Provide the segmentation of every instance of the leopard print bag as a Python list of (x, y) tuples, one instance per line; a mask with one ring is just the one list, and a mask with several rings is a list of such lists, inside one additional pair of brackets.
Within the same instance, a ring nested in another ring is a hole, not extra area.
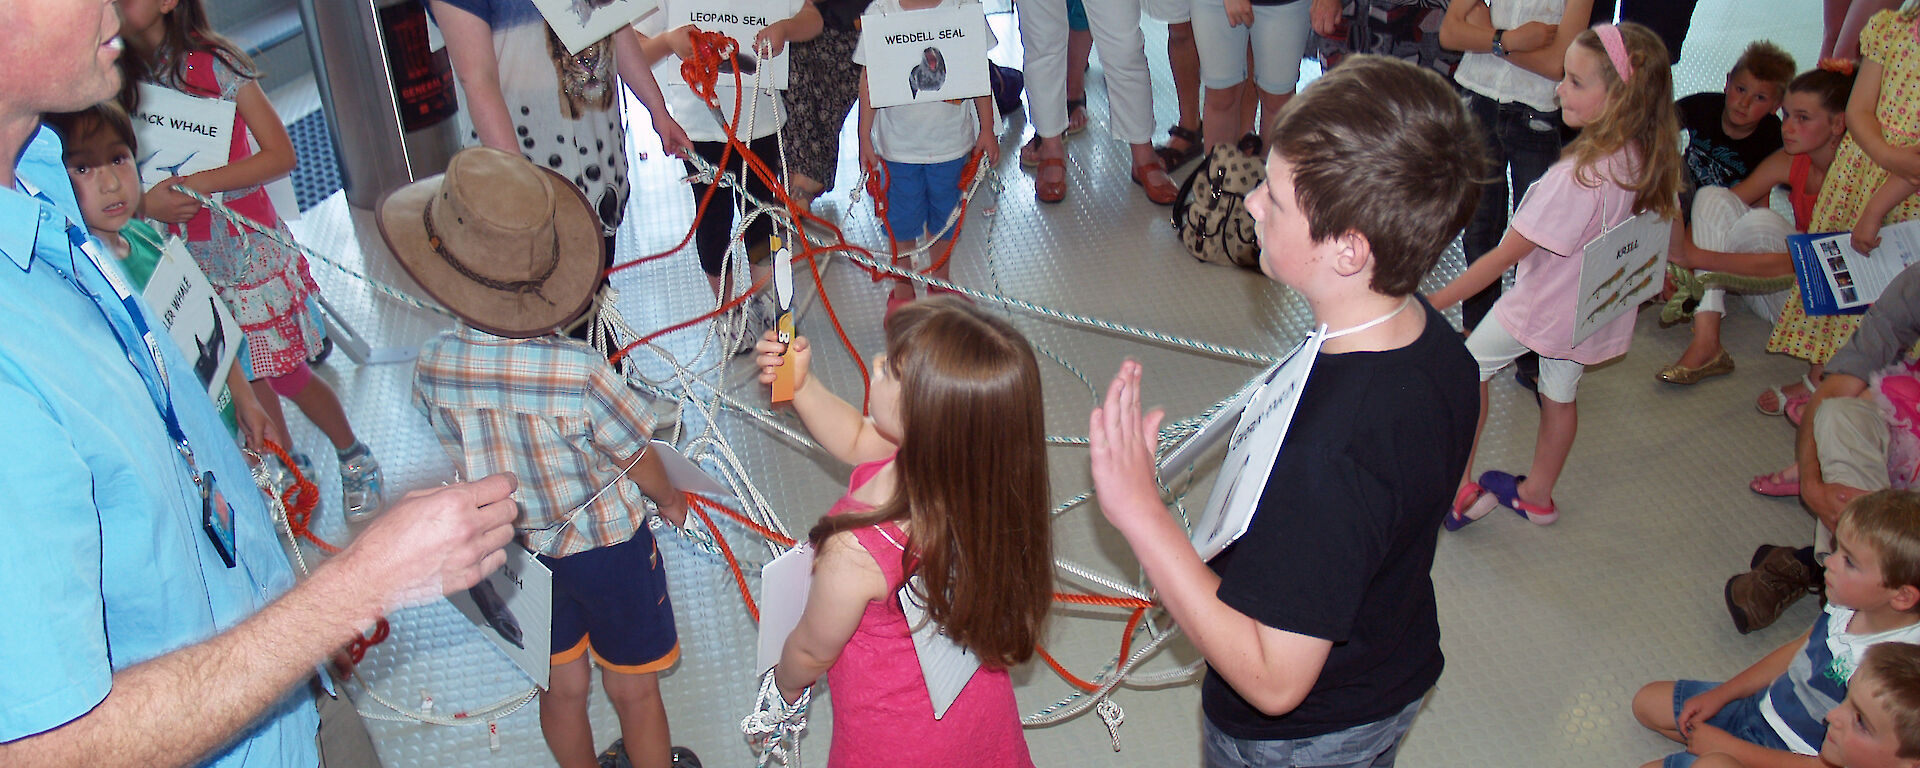
[(1255, 234), (1256, 225), (1246, 207), (1245, 196), (1265, 180), (1264, 153), (1257, 137), (1249, 136), (1237, 143), (1217, 145), (1183, 184), (1174, 205), (1172, 221), (1182, 243), (1191, 255), (1203, 262), (1231, 265), (1257, 270), (1259, 266), (1259, 247)]

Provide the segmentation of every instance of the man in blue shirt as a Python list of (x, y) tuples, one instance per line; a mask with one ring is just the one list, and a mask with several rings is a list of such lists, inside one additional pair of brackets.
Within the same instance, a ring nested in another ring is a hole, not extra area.
[(0, 526), (8, 532), (0, 573), (0, 765), (314, 766), (316, 717), (304, 685), (319, 662), (391, 610), (470, 586), (501, 563), (514, 511), (510, 474), (410, 496), (384, 514), (349, 548), (297, 585), (245, 464), (201, 389), (188, 364), (143, 304), (94, 256), (104, 251), (86, 236), (54, 135), (39, 126), (40, 113), (76, 110), (111, 97), (120, 85), (117, 8), (108, 0), (8, 0), (0, 5), (0, 69), (29, 76), (0, 78), (0, 429)]

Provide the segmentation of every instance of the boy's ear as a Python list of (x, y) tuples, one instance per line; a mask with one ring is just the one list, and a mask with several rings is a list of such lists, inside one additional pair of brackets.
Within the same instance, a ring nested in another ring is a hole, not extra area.
[(1335, 247), (1333, 258), (1333, 266), (1342, 277), (1352, 277), (1368, 271), (1368, 278), (1374, 262), (1370, 243), (1364, 234), (1350, 230), (1333, 236), (1330, 241)]
[(1895, 590), (1889, 606), (1900, 612), (1911, 612), (1915, 610), (1916, 606), (1920, 606), (1920, 589), (1912, 585), (1903, 585)]

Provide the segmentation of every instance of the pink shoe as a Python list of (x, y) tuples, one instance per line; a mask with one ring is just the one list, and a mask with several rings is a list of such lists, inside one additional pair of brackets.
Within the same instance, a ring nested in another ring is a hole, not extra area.
[(1810, 401), (1812, 395), (1789, 395), (1784, 410), (1785, 418), (1793, 425), (1797, 427), (1801, 424), (1804, 410)]
[(1795, 497), (1799, 495), (1800, 485), (1798, 479), (1786, 480), (1783, 476), (1787, 470), (1755, 476), (1749, 484), (1750, 489), (1756, 493), (1772, 497)]

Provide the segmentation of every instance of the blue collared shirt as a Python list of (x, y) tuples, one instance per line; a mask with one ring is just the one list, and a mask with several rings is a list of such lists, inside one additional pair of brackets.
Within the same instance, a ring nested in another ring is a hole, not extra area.
[[(15, 173), (53, 201), (52, 206), (15, 188), (0, 189), (0, 500), (0, 524), (7, 533), (0, 556), (0, 728), (0, 742), (48, 731), (86, 714), (108, 695), (114, 672), (228, 630), (292, 585), (291, 568), (243, 459), (203, 390), (191, 385), (171, 387), (169, 395), (199, 470), (213, 472), (234, 511), (237, 567), (227, 568), (201, 526), (202, 497), (148, 387), (161, 379), (150, 354), (123, 349), (113, 328), (131, 326), (128, 311), (92, 258), (70, 244), (66, 227), (81, 218), (64, 168), (58, 138), (41, 127), (19, 159)], [(317, 766), (317, 720), (307, 687), (300, 686), (206, 764), (216, 766)], [(161, 362), (176, 381), (198, 383), (177, 345), (161, 342)], [(161, 326), (141, 304), (149, 327)]]

